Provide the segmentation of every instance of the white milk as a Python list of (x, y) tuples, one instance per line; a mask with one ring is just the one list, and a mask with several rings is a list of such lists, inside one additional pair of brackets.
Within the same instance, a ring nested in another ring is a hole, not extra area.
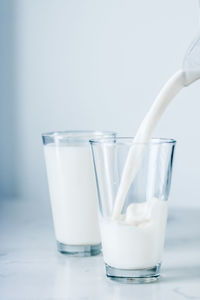
[(78, 146), (75, 145), (59, 146), (48, 144), (44, 148), (50, 195), (56, 238), (60, 243), (72, 245), (95, 245), (101, 243), (97, 215), (97, 195), (95, 179), (92, 161), (92, 156), (89, 144)]
[(146, 115), (137, 132), (133, 142), (133, 145), (130, 149), (128, 155), (122, 175), (118, 192), (116, 198), (113, 213), (113, 219), (119, 219), (125, 200), (127, 194), (130, 186), (134, 179), (140, 167), (140, 164), (143, 158), (143, 154), (145, 149), (145, 145), (140, 147), (134, 146), (134, 143), (148, 143), (150, 139), (154, 129), (168, 105), (177, 94), (185, 85), (185, 79), (183, 71), (179, 71), (175, 73), (165, 85), (155, 100), (149, 111)]
[(137, 269), (150, 268), (155, 266), (161, 262), (164, 243), (166, 222), (167, 220), (167, 203), (168, 202), (154, 198), (144, 203), (133, 203), (128, 207), (125, 215), (121, 215), (119, 220), (107, 220), (103, 219), (100, 223), (104, 261), (111, 267), (122, 269)]

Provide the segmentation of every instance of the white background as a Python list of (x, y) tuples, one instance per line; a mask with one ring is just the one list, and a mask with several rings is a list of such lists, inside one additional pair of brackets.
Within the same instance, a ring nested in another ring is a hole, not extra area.
[[(140, 122), (165, 81), (181, 66), (186, 49), (197, 33), (199, 12), (197, 1), (185, 0), (152, 1), (112, 0), (0, 0), (0, 95), (1, 99), (0, 106), (1, 147), (0, 166), (0, 198), (18, 196), (35, 201), (38, 205), (48, 197), (48, 190), (42, 148), (41, 133), (46, 131), (80, 129), (114, 130), (123, 135), (134, 136)], [(200, 122), (200, 81), (184, 89), (170, 106), (156, 130), (154, 136), (171, 137), (178, 139), (170, 204), (176, 206), (200, 206), (200, 136), (199, 132)]]

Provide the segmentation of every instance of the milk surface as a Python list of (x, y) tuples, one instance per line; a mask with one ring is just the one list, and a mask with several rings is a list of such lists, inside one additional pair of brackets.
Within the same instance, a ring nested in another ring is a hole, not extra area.
[(56, 146), (53, 144), (44, 145), (44, 149), (49, 187), (51, 202), (56, 238), (60, 243), (72, 245), (95, 245), (101, 243), (97, 214), (97, 195), (95, 179), (92, 161), (91, 151), (88, 143), (84, 145), (62, 145)]
[(122, 269), (137, 269), (150, 268), (155, 266), (161, 262), (164, 243), (166, 223), (167, 219), (167, 202), (156, 198), (152, 199), (142, 203), (133, 203), (129, 205), (125, 214), (120, 216), (120, 219), (116, 220), (108, 219), (110, 220), (102, 219), (100, 223), (104, 261), (111, 267)]

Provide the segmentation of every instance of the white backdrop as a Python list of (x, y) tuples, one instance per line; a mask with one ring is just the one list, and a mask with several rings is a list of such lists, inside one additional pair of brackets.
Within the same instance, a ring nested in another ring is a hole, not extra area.
[[(0, 5), (3, 10), (5, 31), (12, 32), (9, 40), (5, 35), (1, 35), (2, 43), (7, 43), (9, 50), (4, 52), (4, 62), (7, 61), (1, 74), (5, 74), (6, 70), (10, 70), (12, 80), (5, 80), (4, 86), (13, 93), (7, 96), (5, 91), (1, 90), (1, 99), (7, 99), (3, 102), (9, 117), (2, 121), (5, 130), (2, 134), (3, 146), (1, 158), (2, 167), (1, 175), (2, 195), (7, 196), (19, 195), (37, 202), (38, 204), (48, 198), (48, 190), (42, 150), (41, 132), (59, 130), (82, 129), (114, 130), (123, 135), (134, 135), (139, 124), (163, 84), (181, 65), (185, 51), (197, 32), (199, 10), (197, 1), (179, 0), (160, 1), (106, 0), (19, 0), (12, 1), (1, 0)], [(153, 136), (172, 137), (178, 139), (170, 205), (200, 206), (200, 191), (198, 187), (200, 180), (200, 143), (199, 134), (200, 120), (199, 116), (200, 104), (200, 81), (182, 91), (170, 106)], [(9, 136), (9, 141), (4, 137)]]

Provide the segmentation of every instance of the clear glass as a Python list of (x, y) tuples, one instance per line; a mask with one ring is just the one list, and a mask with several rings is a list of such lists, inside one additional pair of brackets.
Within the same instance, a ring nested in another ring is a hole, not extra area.
[[(160, 268), (163, 250), (167, 217), (167, 202), (169, 195), (171, 180), (174, 151), (176, 142), (171, 139), (153, 139), (147, 144), (139, 144), (134, 143), (133, 138), (122, 138), (110, 138), (90, 141), (92, 149), (94, 165), (95, 169), (99, 204), (99, 213), (103, 255), (106, 267), (106, 275), (116, 280), (126, 282), (150, 282), (156, 280), (160, 274)], [(142, 151), (143, 155), (137, 174), (131, 185), (125, 200), (121, 215), (116, 219), (113, 218), (113, 210), (116, 203), (116, 196), (118, 191), (122, 173), (127, 156), (131, 147), (137, 147), (137, 151)]]
[(89, 139), (93, 138), (98, 139), (98, 138), (115, 136), (114, 132), (79, 131), (66, 131), (64, 132), (55, 132), (42, 134), (43, 143), (50, 195), (53, 219), (58, 251), (68, 254), (80, 256), (87, 256), (99, 254), (101, 250), (101, 242), (97, 214), (97, 194), (95, 178)]

